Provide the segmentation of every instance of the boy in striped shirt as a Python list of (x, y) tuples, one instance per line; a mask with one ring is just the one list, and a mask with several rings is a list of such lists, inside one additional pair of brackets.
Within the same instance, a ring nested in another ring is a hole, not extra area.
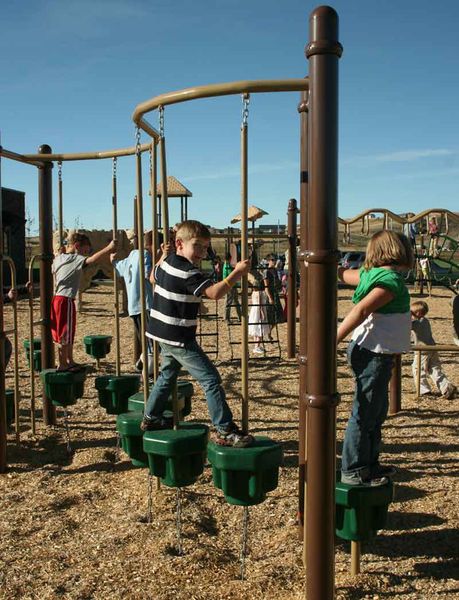
[(206, 257), (211, 237), (208, 228), (198, 221), (189, 220), (179, 224), (176, 234), (174, 253), (164, 254), (156, 266), (152, 275), (155, 282), (153, 305), (149, 327), (147, 335), (160, 343), (162, 362), (161, 371), (149, 397), (141, 427), (143, 431), (168, 428), (172, 425), (162, 417), (165, 405), (182, 366), (197, 380), (204, 390), (212, 423), (215, 429), (215, 441), (221, 445), (243, 447), (250, 445), (253, 441), (253, 437), (241, 432), (233, 420), (232, 414), (227, 402), (220, 375), (215, 367), (196, 341), (197, 316), (202, 296), (217, 300), (223, 297), (243, 275), (248, 273), (250, 266), (248, 260), (238, 262), (232, 272), (223, 281), (215, 283), (197, 268), (201, 260)]

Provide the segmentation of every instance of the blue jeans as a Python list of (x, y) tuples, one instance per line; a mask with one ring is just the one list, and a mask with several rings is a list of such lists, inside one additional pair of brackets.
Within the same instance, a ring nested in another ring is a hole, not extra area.
[(342, 472), (347, 475), (358, 474), (364, 477), (370, 474), (371, 469), (377, 466), (380, 451), (381, 437), (381, 428), (386, 418), (388, 409), (388, 386), (391, 376), (394, 355), (375, 353), (361, 347), (355, 342), (351, 342), (347, 348), (348, 361), (354, 373), (355, 379), (355, 390), (351, 415), (348, 422), (344, 440), (342, 455)]
[(226, 397), (219, 372), (195, 340), (181, 347), (160, 343), (162, 361), (160, 373), (148, 399), (145, 411), (145, 417), (154, 421), (161, 419), (166, 403), (176, 381), (182, 365), (201, 386), (205, 393), (210, 417), (213, 425), (218, 429), (226, 430), (233, 420), (232, 413), (226, 401)]

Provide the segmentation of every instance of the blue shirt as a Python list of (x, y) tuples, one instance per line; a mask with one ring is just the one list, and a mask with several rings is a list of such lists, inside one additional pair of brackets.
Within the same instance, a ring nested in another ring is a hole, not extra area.
[[(130, 316), (141, 314), (140, 293), (139, 260), (139, 250), (136, 249), (131, 251), (128, 257), (119, 261), (115, 261), (114, 266), (117, 274), (124, 279), (126, 287), (128, 302), (128, 312)], [(153, 306), (153, 295), (152, 286), (149, 280), (150, 273), (152, 268), (152, 255), (148, 251), (144, 251), (144, 264), (145, 270), (144, 275), (145, 279), (146, 299), (146, 307), (149, 311)]]

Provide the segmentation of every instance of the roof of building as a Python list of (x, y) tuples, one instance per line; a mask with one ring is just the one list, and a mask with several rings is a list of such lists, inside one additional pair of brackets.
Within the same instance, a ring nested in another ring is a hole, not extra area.
[[(167, 193), (168, 197), (192, 197), (193, 193), (189, 190), (180, 182), (173, 176), (167, 176)], [(161, 188), (162, 182), (159, 182), (157, 186), (157, 195), (161, 197), (162, 186)]]

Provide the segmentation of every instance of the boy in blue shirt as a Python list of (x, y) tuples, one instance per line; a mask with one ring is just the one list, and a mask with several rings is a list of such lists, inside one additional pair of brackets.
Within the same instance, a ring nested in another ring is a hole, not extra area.
[[(120, 260), (116, 260), (116, 254), (111, 254), (110, 259), (117, 276), (122, 277), (125, 281), (128, 303), (128, 314), (133, 319), (139, 341), (141, 342), (142, 335), (141, 328), (141, 312), (140, 279), (139, 249), (132, 250), (127, 258)], [(149, 231), (144, 234), (144, 273), (146, 296), (146, 322), (148, 327), (149, 313), (153, 306), (153, 293), (152, 286), (150, 282), (150, 274), (152, 270), (152, 232)], [(149, 344), (149, 355), (151, 352), (151, 344)]]

